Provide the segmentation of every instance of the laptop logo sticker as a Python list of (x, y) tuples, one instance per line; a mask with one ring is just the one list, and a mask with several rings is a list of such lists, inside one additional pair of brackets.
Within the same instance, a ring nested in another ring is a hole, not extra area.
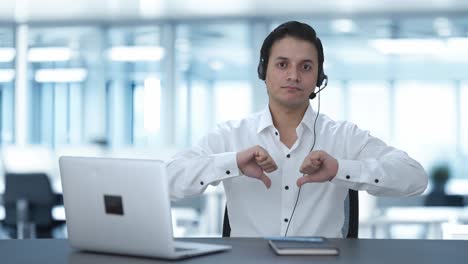
[(124, 215), (123, 205), (121, 196), (111, 195), (104, 195), (104, 200), (105, 210), (106, 214), (119, 215)]

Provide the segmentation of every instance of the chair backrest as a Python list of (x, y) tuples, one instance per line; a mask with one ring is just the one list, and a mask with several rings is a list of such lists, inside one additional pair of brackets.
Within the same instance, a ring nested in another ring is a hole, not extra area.
[(359, 195), (358, 191), (349, 189), (348, 194), (349, 204), (349, 208), (348, 227), (347, 238), (358, 238), (359, 222)]
[(48, 176), (44, 173), (5, 173), (5, 187), (4, 200), (6, 216), (4, 222), (7, 225), (13, 226), (16, 225), (17, 219), (16, 204), (18, 200), (26, 200), (28, 205), (28, 211), (29, 220), (35, 223), (39, 227), (46, 227), (51, 225), (53, 220), (51, 211), (56, 201), (56, 197), (52, 190)]
[[(359, 200), (358, 191), (349, 189), (348, 196), (349, 203), (348, 220), (348, 227), (347, 238), (358, 238), (359, 216)], [(227, 207), (225, 209), (223, 223), (223, 237), (230, 237), (231, 230), (228, 216), (228, 212)]]

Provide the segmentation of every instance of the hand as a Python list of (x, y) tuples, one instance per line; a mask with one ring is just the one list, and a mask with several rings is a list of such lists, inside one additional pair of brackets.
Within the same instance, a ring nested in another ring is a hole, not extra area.
[(297, 186), (299, 187), (306, 183), (311, 182), (323, 182), (330, 181), (336, 176), (338, 169), (338, 161), (334, 158), (324, 151), (313, 151), (304, 159), (303, 163), (300, 168), (300, 172), (305, 175), (297, 180)]
[(256, 178), (260, 180), (264, 183), (267, 188), (270, 188), (271, 184), (271, 179), (263, 173), (266, 172), (270, 173), (277, 169), (277, 165), (267, 151), (258, 145), (237, 153), (237, 164), (239, 168), (243, 174), (249, 177)]

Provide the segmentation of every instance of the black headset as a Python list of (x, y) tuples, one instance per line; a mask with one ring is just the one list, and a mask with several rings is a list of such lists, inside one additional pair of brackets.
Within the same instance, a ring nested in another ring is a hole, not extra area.
[[(323, 90), (327, 86), (328, 82), (328, 76), (324, 72), (323, 68), (324, 58), (323, 47), (320, 39), (317, 37), (312, 41), (317, 49), (319, 62), (318, 76), (316, 86), (320, 89), (316, 92), (312, 92), (309, 98), (313, 100), (316, 96), (316, 94)], [(267, 51), (262, 49), (261, 51), (259, 63), (257, 69), (259, 79), (265, 81), (266, 77), (266, 71), (268, 62), (269, 54), (264, 54), (271, 51), (269, 50)]]

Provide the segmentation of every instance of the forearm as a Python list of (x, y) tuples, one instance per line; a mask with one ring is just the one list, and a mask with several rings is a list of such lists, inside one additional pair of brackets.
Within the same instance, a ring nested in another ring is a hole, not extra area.
[(351, 189), (360, 190), (364, 190), (373, 195), (380, 196), (409, 196), (421, 194), (427, 187), (428, 178), (424, 170), (420, 164), (411, 158), (405, 153), (399, 150), (393, 149), (388, 153), (380, 157), (374, 159), (370, 158), (359, 160), (350, 160), (338, 159), (339, 167), (338, 172), (332, 182), (344, 185)]
[(203, 193), (208, 185), (217, 185), (222, 180), (234, 177), (239, 176), (240, 172), (237, 165), (235, 152), (229, 152), (217, 154), (213, 154), (205, 153), (199, 149), (195, 148), (188, 151), (182, 152), (175, 156), (172, 160), (167, 163), (167, 169), (169, 184), (170, 195), (172, 200), (179, 199), (196, 195)]

